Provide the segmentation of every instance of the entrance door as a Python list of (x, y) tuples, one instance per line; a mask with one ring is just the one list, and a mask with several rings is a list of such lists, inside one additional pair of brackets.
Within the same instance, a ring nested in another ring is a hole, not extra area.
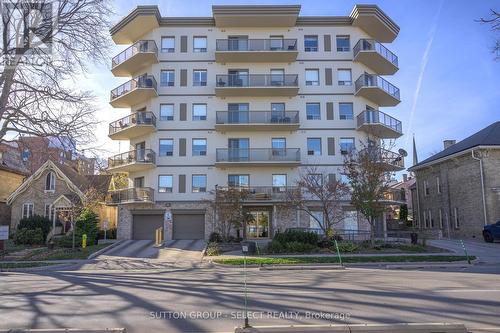
[(247, 103), (229, 103), (228, 106), (228, 121), (229, 123), (233, 123), (240, 124), (249, 123), (249, 104)]
[(229, 161), (248, 161), (249, 159), (249, 139), (245, 138), (241, 138), (243, 139), (228, 139), (228, 145), (229, 151), (228, 158), (229, 156)]
[(145, 160), (145, 142), (140, 142), (135, 145), (136, 153), (136, 161), (139, 162), (144, 162)]
[(250, 239), (263, 238), (269, 238), (269, 226), (270, 216), (269, 211), (250, 211), (252, 218), (247, 222), (246, 227), (246, 238)]
[(232, 87), (245, 87), (249, 86), (249, 75), (248, 70), (229, 70), (228, 72), (229, 82), (229, 86)]

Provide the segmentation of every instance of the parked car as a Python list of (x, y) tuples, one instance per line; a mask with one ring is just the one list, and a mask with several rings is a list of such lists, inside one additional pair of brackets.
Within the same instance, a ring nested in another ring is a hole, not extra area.
[(491, 243), (495, 241), (496, 240), (500, 240), (500, 221), (497, 222), (493, 224), (485, 225), (483, 229), (483, 237), (486, 242)]

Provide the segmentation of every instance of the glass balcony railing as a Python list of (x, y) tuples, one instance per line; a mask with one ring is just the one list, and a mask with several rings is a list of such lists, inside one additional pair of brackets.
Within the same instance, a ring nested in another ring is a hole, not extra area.
[(216, 123), (219, 124), (277, 124), (275, 125), (284, 124), (299, 124), (299, 111), (217, 111), (216, 116)]
[(355, 90), (356, 92), (365, 87), (377, 87), (393, 97), (398, 100), (400, 100), (400, 93), (399, 89), (386, 80), (379, 76), (374, 74), (362, 74), (355, 82)]
[(397, 67), (398, 67), (398, 58), (395, 54), (390, 51), (383, 45), (377, 41), (373, 39), (360, 39), (356, 44), (353, 49), (354, 58), (361, 51), (375, 51), (387, 60)]
[(115, 204), (135, 202), (154, 202), (154, 189), (147, 187), (139, 187), (137, 188), (129, 188), (116, 190), (108, 192), (106, 199), (106, 204)]
[(108, 159), (108, 168), (113, 168), (125, 165), (136, 163), (143, 163), (154, 164), (156, 159), (156, 155), (154, 151), (150, 149), (141, 149), (137, 150), (133, 150), (113, 156)]
[(300, 162), (300, 148), (220, 148), (216, 150), (216, 162), (287, 162)]
[(228, 75), (216, 75), (216, 85), (218, 88), (229, 87), (298, 87), (298, 74), (230, 74)]
[(234, 52), (243, 51), (297, 51), (297, 39), (216, 39), (216, 51), (236, 51)]
[(116, 67), (137, 54), (142, 53), (152, 53), (157, 54), (158, 50), (155, 40), (140, 40), (135, 43), (114, 57), (112, 59), (112, 68)]
[(357, 126), (359, 127), (363, 125), (370, 124), (380, 124), (385, 126), (401, 134), (402, 134), (402, 122), (378, 110), (365, 110), (357, 116)]
[(151, 75), (144, 74), (132, 79), (112, 90), (110, 95), (111, 101), (112, 101), (136, 89), (140, 88), (144, 88), (157, 89), (157, 83), (155, 77)]
[(137, 112), (110, 123), (109, 128), (109, 135), (111, 135), (134, 126), (141, 125), (149, 125), (156, 126), (156, 116), (151, 112), (140, 111), (142, 112)]
[(216, 191), (227, 191), (230, 189), (234, 189), (240, 191), (245, 192), (245, 200), (282, 200), (286, 199), (286, 194), (299, 188), (292, 186), (282, 185), (284, 186), (228, 186), (222, 187), (218, 186)]

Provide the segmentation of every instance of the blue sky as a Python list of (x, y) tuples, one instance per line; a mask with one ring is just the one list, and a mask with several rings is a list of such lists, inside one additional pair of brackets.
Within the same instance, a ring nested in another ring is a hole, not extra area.
[[(116, 21), (140, 4), (159, 4), (161, 16), (211, 16), (211, 4), (302, 4), (301, 15), (348, 15), (356, 3), (376, 4), (392, 18), (401, 28), (398, 38), (386, 46), (399, 57), (399, 71), (393, 76), (389, 76), (388, 80), (400, 88), (402, 102), (396, 107), (383, 110), (403, 122), (404, 136), (397, 140), (397, 146), (405, 148), (410, 154), (405, 165), (411, 166), (411, 136), (415, 135), (420, 161), (442, 149), (442, 139), (461, 139), (500, 119), (500, 62), (495, 62), (491, 49), (495, 36), (487, 25), (482, 25), (475, 20), (489, 15), (489, 8), (499, 9), (500, 1), (486, 0), (475, 1), (465, 0), (375, 0), (370, 1), (332, 0), (283, 1), (279, 0), (238, 1), (166, 0), (160, 1), (115, 1)], [(126, 110), (117, 111), (108, 105), (109, 90), (123, 82), (123, 78), (114, 78), (106, 66), (92, 68), (87, 78), (80, 84), (92, 88), (99, 97), (99, 104), (102, 108), (98, 118), (103, 122), (97, 131), (99, 143), (110, 152), (124, 151), (125, 145), (120, 146), (107, 138), (107, 123), (127, 114)], [(123, 48), (117, 46), (116, 53)]]

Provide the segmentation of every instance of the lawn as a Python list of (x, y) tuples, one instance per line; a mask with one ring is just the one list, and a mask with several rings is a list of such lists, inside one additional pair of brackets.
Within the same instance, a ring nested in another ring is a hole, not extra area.
[[(373, 256), (351, 257), (346, 257), (342, 258), (342, 263), (369, 263), (388, 262), (392, 263), (407, 262), (446, 262), (467, 261), (467, 256), (439, 255), (432, 256), (426, 255), (403, 256)], [(330, 256), (326, 257), (315, 256), (303, 257), (286, 257), (282, 258), (278, 257), (260, 258), (247, 258), (246, 261), (247, 265), (272, 265), (295, 264), (325, 264), (329, 263), (334, 264), (338, 264), (339, 262), (337, 257)], [(234, 258), (232, 259), (215, 259), (214, 262), (216, 263), (228, 265), (244, 265), (244, 258)], [(475, 256), (470, 256), (469, 259), (474, 260)]]
[(42, 248), (34, 250), (29, 257), (24, 258), (23, 260), (59, 260), (82, 259), (86, 259), (89, 255), (110, 245), (111, 244), (100, 244), (96, 245), (91, 245), (84, 249), (80, 248), (76, 248), (73, 252), (71, 248), (54, 248), (52, 251), (47, 248)]
[(11, 263), (7, 262), (4, 262), (0, 263), (0, 270), (4, 269), (8, 269), (27, 268), (36, 267), (47, 266), (56, 264), (58, 263), (40, 262), (13, 262)]

